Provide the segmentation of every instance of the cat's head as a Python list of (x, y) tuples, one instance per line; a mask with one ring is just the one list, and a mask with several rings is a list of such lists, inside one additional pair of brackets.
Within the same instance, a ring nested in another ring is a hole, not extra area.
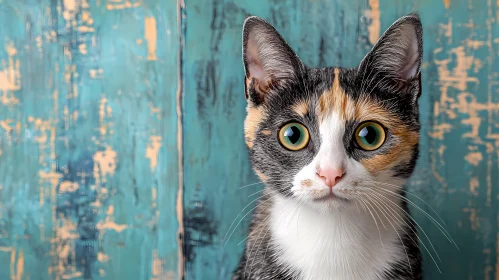
[(422, 56), (422, 27), (418, 14), (411, 14), (397, 20), (383, 35), (357, 68), (350, 69), (336, 68), (310, 68), (304, 65), (278, 32), (268, 23), (256, 17), (246, 18), (243, 30), (243, 58), (245, 70), (245, 95), (248, 103), (245, 124), (245, 138), (255, 173), (272, 189), (284, 196), (296, 198), (305, 204), (324, 209), (337, 209), (352, 203), (363, 195), (387, 195), (391, 192), (398, 193), (398, 186), (403, 185), (414, 170), (418, 154), (419, 130), (418, 99), (421, 93), (420, 69)]

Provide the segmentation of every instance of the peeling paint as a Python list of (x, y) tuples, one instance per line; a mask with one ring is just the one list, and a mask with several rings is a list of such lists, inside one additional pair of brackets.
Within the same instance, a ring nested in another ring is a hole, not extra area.
[(119, 0), (115, 1), (110, 1), (106, 4), (106, 8), (109, 10), (119, 10), (131, 8), (135, 8), (140, 6), (140, 2), (139, 1), (135, 2), (132, 2), (128, 0)]
[(163, 263), (164, 261), (159, 258), (158, 254), (158, 250), (154, 250), (153, 252), (152, 271), (152, 275), (151, 280), (159, 280), (164, 278), (160, 277), (163, 275)]
[[(447, 21), (447, 23), (441, 23), (439, 24), (440, 30), (440, 32), (443, 32), (442, 36), (446, 37), (449, 44), (452, 43), (453, 33), (453, 29), (452, 18), (448, 18)], [(440, 49), (441, 51), (441, 48), (437, 48)]]
[(107, 134), (111, 132), (109, 128), (113, 125), (112, 122), (107, 121), (106, 119), (112, 117), (112, 108), (108, 105), (108, 101), (107, 98), (103, 97), (100, 101), (99, 112), (99, 121), (100, 125), (99, 130), (102, 138), (103, 137), (104, 138)]
[(98, 185), (101, 182), (106, 182), (108, 177), (109, 176), (113, 176), (115, 172), (116, 168), (117, 160), (117, 153), (110, 147), (106, 147), (105, 151), (99, 151), (94, 154), (93, 158), (95, 163), (94, 166), (94, 176), (96, 179)]
[[(15, 2), (2, 4), (6, 8), (5, 21), (12, 24), (0, 40), (0, 159), (15, 163), (22, 162), (22, 168), (13, 168), (11, 164), (0, 165), (0, 173), (4, 175), (7, 167), (13, 169), (12, 178), (0, 175), (0, 184), (7, 187), (0, 194), (9, 197), (9, 202), (0, 201), (0, 253), (6, 257), (0, 275), (7, 279), (49, 279), (140, 278), (145, 275), (159, 279), (177, 279), (176, 208), (170, 209), (166, 206), (176, 202), (177, 194), (163, 193), (163, 189), (177, 190), (177, 161), (171, 162), (169, 150), (165, 159), (160, 158), (159, 150), (170, 147), (176, 156), (176, 126), (164, 126), (175, 114), (175, 105), (171, 105), (164, 93), (171, 92), (175, 95), (175, 69), (171, 85), (164, 72), (176, 68), (177, 40), (160, 40), (160, 34), (166, 34), (175, 27), (175, 11), (162, 1), (145, 2), (141, 0), (55, 0), (40, 8), (39, 2), (25, 5)], [(154, 260), (150, 255), (142, 265), (121, 270), (111, 269), (120, 253), (136, 255), (138, 247), (155, 249)], [(166, 57), (160, 64), (137, 61), (132, 70), (114, 67), (131, 53), (135, 58), (146, 50), (148, 61)], [(144, 246), (137, 247), (136, 240), (127, 237), (131, 228), (134, 234), (143, 234)], [(136, 205), (122, 207), (123, 193), (127, 199), (136, 195)], [(137, 118), (128, 116), (143, 103), (144, 114)], [(123, 130), (132, 127), (137, 128), (133, 135), (136, 146)], [(142, 219), (127, 219), (131, 210), (142, 213)], [(139, 170), (154, 169), (152, 176), (142, 176)], [(160, 208), (163, 221), (170, 224), (169, 215), (173, 226), (165, 228), (160, 223)], [(129, 75), (130, 70), (143, 74), (151, 83), (143, 81), (138, 74)], [(15, 218), (17, 222), (11, 226), (6, 213)], [(119, 38), (118, 46), (111, 46), (117, 40), (108, 40), (107, 36)], [(135, 24), (126, 19), (135, 19), (140, 25), (127, 28)], [(42, 255), (48, 258), (42, 262), (36, 259)], [(121, 177), (130, 179), (125, 185)], [(167, 250), (158, 252), (158, 245)], [(131, 159), (131, 154), (143, 156)], [(167, 171), (173, 166), (175, 172)]]
[(4, 130), (6, 135), (7, 135), (7, 139), (12, 140), (12, 133), (15, 129), (19, 135), (19, 132), (17, 128), (20, 124), (21, 123), (17, 123), (13, 120), (11, 119), (7, 119), (5, 120), (0, 120), (0, 128)]
[(14, 248), (10, 247), (4, 247), (0, 246), (0, 252), (12, 252), (10, 251), (15, 250)]
[[(114, 206), (110, 205), (107, 210), (106, 215), (107, 215), (104, 221), (101, 221), (97, 223), (96, 228), (101, 231), (106, 230), (112, 230), (117, 232), (121, 232), (129, 227), (125, 224), (117, 224), (114, 220)], [(105, 190), (107, 189), (103, 189), (101, 190)]]
[(11, 249), (10, 269), (11, 279), (12, 280), (19, 280), (23, 279), (24, 269), (24, 253), (22, 249), (20, 250), (18, 255), (16, 257), (16, 249)]
[(54, 193), (56, 188), (58, 184), (60, 179), (62, 178), (62, 174), (57, 173), (54, 171), (46, 172), (42, 170), (40, 170), (39, 173), (40, 180), (43, 181), (49, 182), (53, 187)]
[(103, 69), (99, 68), (100, 69), (90, 69), (89, 72), (90, 77), (94, 79), (101, 78), (102, 78), (104, 73)]
[[(81, 5), (81, 19), (79, 25), (76, 29), (81, 33), (90, 33), (95, 32), (95, 28), (93, 27), (94, 23), (94, 20), (90, 12), (90, 7), (87, 1), (89, 0), (82, 0)], [(79, 45), (85, 45), (85, 41)]]
[[(458, 46), (458, 47), (451, 49), (448, 53), (450, 57), (455, 57), (455, 66), (451, 69), (449, 69), (449, 64), (452, 58), (443, 59), (434, 61), (438, 68), (439, 83), (441, 86), (441, 91), (446, 93), (446, 88), (453, 87), (457, 89), (462, 91), (466, 90), (468, 83), (479, 83), (479, 80), (475, 77), (469, 77), (468, 72), (474, 62), (474, 57), (471, 55), (467, 55), (463, 46)], [(434, 55), (438, 56), (442, 50), (438, 49), (434, 51)]]
[(55, 263), (51, 268), (51, 273), (55, 273), (57, 279), (69, 279), (81, 276), (81, 272), (76, 270), (75, 262), (76, 260), (74, 248), (74, 241), (80, 238), (76, 224), (71, 219), (65, 218), (61, 215), (60, 215), (57, 220), (55, 227), (56, 235), (52, 242), (54, 246), (53, 250), (51, 250), (51, 254)]
[[(475, 112), (481, 108), (482, 104), (477, 104), (474, 96), (466, 92), (469, 83), (479, 84), (479, 80), (475, 77), (469, 76), (468, 72), (476, 61), (473, 55), (467, 55), (464, 46), (459, 46), (451, 49), (447, 53), (450, 58), (439, 59), (435, 59), (434, 62), (436, 64), (439, 78), (437, 84), (440, 88), (440, 101), (435, 103), (435, 115), (437, 116), (442, 113), (445, 113), (449, 119), (453, 119), (457, 118), (456, 109), (461, 113), (469, 113), (469, 118), (463, 119), (462, 123), (471, 126), (471, 132), (463, 134), (463, 138), (469, 138), (478, 139), (478, 130), (481, 121)], [(450, 131), (451, 125), (447, 123), (440, 123), (433, 126), (433, 132), (430, 132), (430, 136), (440, 140), (444, 140), (444, 134)], [(457, 100), (449, 96), (448, 92), (449, 88), (453, 88), (462, 91)], [(437, 57), (441, 56), (443, 51), (440, 47), (434, 50), (434, 56)], [(467, 160), (476, 159), (476, 157), (468, 156)], [(449, 68), (449, 63), (453, 63), (453, 67)], [(468, 101), (471, 97), (471, 102)], [(476, 162), (472, 160), (471, 163)]]
[(78, 111), (76, 110), (71, 114), (70, 119), (74, 122), (76, 122), (78, 119)]
[(108, 130), (107, 124), (105, 121), (106, 116), (107, 98), (101, 98), (99, 108), (99, 123), (100, 125), (99, 129), (101, 136), (105, 136), (107, 134), (107, 130)]
[(80, 53), (84, 55), (87, 54), (88, 50), (87, 52), (86, 44), (81, 44), (78, 46), (79, 48)]
[(66, 21), (70, 21), (74, 19), (76, 14), (78, 13), (79, 7), (78, 2), (75, 0), (63, 0), (64, 10), (62, 14), (64, 18)]
[(79, 186), (77, 182), (65, 181), (61, 183), (59, 187), (59, 192), (62, 193), (69, 192), (73, 192), (77, 190), (78, 190)]
[(445, 123), (443, 124), (434, 125), (433, 128), (432, 126), (433, 132), (429, 132), (429, 136), (436, 139), (443, 140), (444, 136), (444, 134), (450, 131), (451, 131), (452, 127), (450, 124)]
[(147, 146), (145, 156), (147, 158), (150, 160), (150, 165), (151, 171), (155, 172), (158, 161), (158, 154), (160, 149), (162, 145), (162, 140), (161, 136), (150, 136), (148, 145)]
[(97, 256), (97, 260), (100, 262), (108, 262), (109, 260), (109, 256), (101, 252), (98, 252)]
[(479, 187), (479, 179), (477, 177), (473, 177), (469, 179), (471, 180), (470, 181), (469, 185), (470, 187), (470, 191), (473, 195), (477, 196), (478, 194), (477, 190)]
[(483, 156), (481, 152), (471, 152), (467, 155), (465, 156), (465, 160), (469, 163), (475, 166), (479, 166), (478, 165), (483, 158)]
[(17, 50), (12, 42), (5, 45), (5, 50), (8, 55), (8, 60), (2, 60), (2, 68), (0, 68), (0, 91), (3, 93), (0, 97), (0, 102), (5, 105), (14, 105), (19, 104), (20, 100), (13, 93), (21, 89), (21, 83), (20, 60), (16, 58)]
[[(439, 90), (439, 95), (434, 95), (436, 101), (433, 105), (432, 127), (427, 131), (437, 146), (441, 143), (451, 143), (456, 140), (447, 138), (446, 135), (452, 131), (454, 137), (458, 131), (463, 143), (467, 143), (467, 151), (464, 151), (464, 162), (471, 166), (465, 167), (469, 182), (467, 186), (462, 185), (446, 173), (457, 165), (450, 163), (445, 167), (448, 160), (446, 154), (436, 153), (434, 149), (430, 150), (432, 158), (432, 168), (436, 178), (445, 188), (449, 179), (453, 182), (446, 191), (456, 199), (467, 199), (468, 203), (462, 209), (468, 216), (469, 223), (459, 221), (458, 225), (465, 231), (473, 231), (478, 234), (491, 224), (488, 216), (493, 212), (499, 221), (499, 214), (494, 207), (494, 179), (492, 175), (499, 156), (497, 152), (499, 133), (496, 132), (498, 127), (495, 120), (499, 112), (499, 103), (497, 97), (497, 81), (498, 73), (494, 66), (497, 54), (496, 46), (491, 42), (497, 43), (492, 28), (498, 12), (497, 7), (492, 7), (491, 1), (487, 1), (487, 7), (488, 18), (482, 20), (471, 16), (467, 21), (449, 16), (439, 26), (437, 42), (442, 46), (434, 48), (432, 56), (433, 62), (437, 69), (438, 79), (435, 85)], [(499, 255), (499, 246), (495, 255), (489, 247), (482, 250), (486, 255), (480, 262), (479, 267), (475, 265), (474, 272), (480, 271), (486, 279), (492, 279), (494, 270), (497, 279), (498, 275), (499, 261), (494, 268), (490, 261), (493, 256)], [(445, 8), (449, 9), (451, 4), (449, 0), (444, 2)], [(461, 187), (465, 187), (466, 195), (461, 194)], [(486, 31), (486, 36), (478, 35), (481, 31)], [(473, 277), (478, 274), (470, 272), (469, 277)], [(468, 9), (472, 2), (468, 0)], [(453, 10), (459, 8), (452, 6)], [(453, 144), (454, 148), (459, 147)]]
[(153, 200), (152, 205), (152, 207), (155, 208), (157, 207), (157, 189), (158, 188), (154, 187), (152, 189), (152, 202)]
[(148, 50), (147, 55), (147, 60), (153, 60), (151, 61), (157, 60), (156, 54), (157, 42), (157, 36), (156, 19), (153, 17), (146, 17), (145, 20), (145, 33), (144, 37), (147, 43)]
[(365, 16), (369, 19), (370, 19), (370, 23), (368, 27), (369, 42), (373, 45), (376, 43), (380, 36), (380, 17), (379, 0), (369, 0), (369, 5), (371, 9), (365, 12)]
[[(61, 225), (58, 229), (57, 234), (57, 238), (60, 240), (74, 240), (79, 238), (80, 236), (78, 232), (77, 231), (77, 227), (76, 225), (71, 219), (61, 218)], [(60, 255), (61, 259), (66, 258), (68, 257), (70, 248), (65, 246), (65, 250), (59, 251), (63, 255)]]
[(480, 226), (480, 222), (478, 218), (477, 211), (476, 209), (471, 207), (468, 207), (463, 209), (463, 212), (468, 213), (469, 213), (469, 220), (471, 225), (471, 229), (474, 231), (476, 231)]
[(128, 228), (128, 225), (122, 224), (118, 224), (113, 221), (105, 221), (103, 222), (99, 222), (96, 227), (100, 230), (112, 230), (117, 232), (121, 232), (127, 228)]
[(159, 107), (155, 107), (153, 103), (149, 103), (149, 107), (151, 112), (151, 115), (156, 115), (156, 117), (158, 120), (161, 119), (161, 108)]

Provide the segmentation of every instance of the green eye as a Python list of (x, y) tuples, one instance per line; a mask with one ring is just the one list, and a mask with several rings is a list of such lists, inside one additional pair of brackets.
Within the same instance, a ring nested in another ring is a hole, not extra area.
[(378, 149), (384, 142), (386, 138), (385, 132), (382, 126), (375, 122), (365, 122), (359, 126), (356, 130), (355, 135), (355, 141), (361, 149), (368, 151), (372, 151)]
[(280, 129), (279, 134), (279, 140), (282, 145), (287, 149), (293, 151), (297, 151), (302, 149), (306, 147), (309, 141), (309, 133), (306, 127), (299, 123), (293, 122), (287, 124)]

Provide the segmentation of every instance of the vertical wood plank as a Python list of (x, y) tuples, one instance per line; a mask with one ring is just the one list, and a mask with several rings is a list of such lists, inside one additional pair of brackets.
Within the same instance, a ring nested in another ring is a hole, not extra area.
[(185, 4), (184, 0), (177, 0), (176, 10), (177, 12), (177, 20), (178, 40), (179, 44), (177, 61), (178, 59), (178, 84), (176, 98), (177, 128), (177, 139), (178, 183), (177, 198), (176, 203), (178, 227), (177, 234), (177, 249), (178, 253), (177, 258), (178, 267), (177, 272), (177, 278), (182, 280), (185, 279), (185, 244), (184, 209), (184, 150), (183, 119), (183, 107), (182, 107), (184, 95), (184, 75), (183, 63), (185, 43)]
[(179, 157), (176, 137), (178, 129), (177, 117), (178, 59), (179, 47), (176, 6), (164, 1), (106, 0), (94, 1), (78, 0), (0, 1), (0, 19), (4, 27), (0, 31), (0, 58), (3, 62), (0, 68), (0, 187), (0, 279), (178, 279), (178, 228), (176, 202), (179, 183)]
[[(497, 78), (499, 69), (497, 65), (497, 42), (493, 39), (498, 36), (497, 5), (496, 1), (464, 1), (451, 0), (439, 2), (426, 1), (421, 6), (421, 13), (425, 28), (425, 63), (422, 68), (425, 80), (424, 105), (421, 117), (425, 134), (418, 176), (412, 181), (411, 190), (427, 201), (436, 211), (445, 223), (444, 227), (451, 233), (460, 249), (459, 253), (444, 238), (435, 225), (419, 211), (413, 210), (423, 227), (427, 232), (439, 254), (443, 262), (437, 262), (443, 274), (439, 272), (428, 255), (425, 255), (425, 274), (430, 279), (497, 279), (499, 268), (497, 264), (497, 233), (499, 229), (499, 213), (497, 164), (498, 156), (497, 125), (498, 103)], [(426, 212), (432, 213), (428, 206), (419, 204)]]

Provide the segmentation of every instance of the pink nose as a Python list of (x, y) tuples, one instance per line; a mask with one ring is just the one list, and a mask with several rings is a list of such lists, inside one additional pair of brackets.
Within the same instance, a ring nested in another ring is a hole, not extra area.
[(344, 174), (345, 173), (343, 169), (341, 168), (323, 167), (325, 168), (319, 168), (317, 175), (322, 178), (321, 179), (325, 181), (326, 185), (327, 185), (331, 188), (335, 186), (340, 180)]

